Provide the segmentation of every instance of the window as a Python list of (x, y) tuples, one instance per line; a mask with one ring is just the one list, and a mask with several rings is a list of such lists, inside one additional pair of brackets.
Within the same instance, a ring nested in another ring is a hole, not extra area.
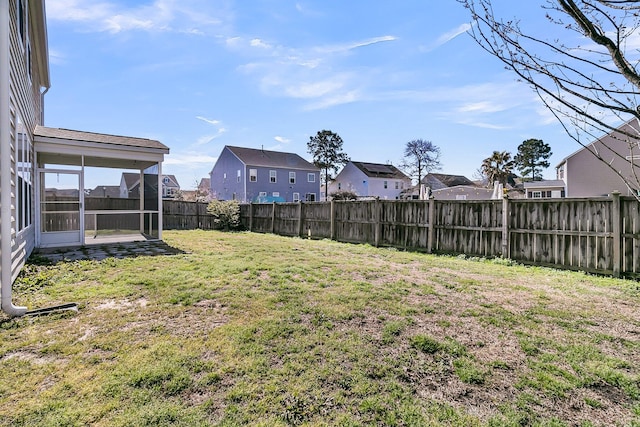
[(33, 189), (33, 168), (32, 145), (20, 116), (18, 116), (16, 120), (15, 140), (16, 162), (16, 212), (17, 232), (29, 227), (32, 223), (32, 219), (33, 209), (32, 205)]
[(259, 192), (259, 197), (265, 197), (267, 196), (267, 192)]
[(305, 198), (305, 200), (309, 202), (313, 202), (316, 201), (316, 194), (314, 193), (306, 193)]
[(296, 172), (289, 172), (289, 183), (291, 184), (295, 184), (296, 180)]
[(467, 200), (467, 195), (456, 195), (456, 200)]
[(277, 181), (277, 171), (275, 170), (271, 170), (269, 171), (270, 181), (272, 183), (276, 183)]
[(26, 42), (26, 29), (27, 19), (26, 14), (27, 12), (25, 7), (24, 0), (17, 0), (17, 10), (18, 28), (20, 36), (22, 42)]
[(388, 181), (384, 180), (386, 181), (383, 181), (383, 185), (384, 189), (387, 189), (388, 187)]
[(163, 183), (165, 184), (169, 184), (170, 179), (168, 178), (170, 177), (164, 176), (163, 179)]
[(308, 182), (316, 182), (315, 175), (314, 173), (308, 173)]
[(400, 184), (397, 180), (395, 183), (395, 189), (398, 190), (399, 188), (399, 184)]
[(280, 193), (278, 192), (273, 192), (272, 195), (274, 197), (280, 197)]
[(341, 190), (341, 184), (342, 183), (338, 182), (338, 190)]
[(294, 192), (293, 195), (293, 202), (299, 202), (300, 200), (300, 193), (296, 192)]
[(257, 182), (257, 169), (250, 169), (249, 172), (250, 179), (248, 180), (251, 182)]
[(29, 40), (27, 40), (26, 49), (27, 52), (26, 57), (26, 64), (29, 80), (31, 83), (32, 81), (32, 60), (31, 49)]
[(237, 182), (240, 183), (241, 181), (241, 170), (237, 170)]

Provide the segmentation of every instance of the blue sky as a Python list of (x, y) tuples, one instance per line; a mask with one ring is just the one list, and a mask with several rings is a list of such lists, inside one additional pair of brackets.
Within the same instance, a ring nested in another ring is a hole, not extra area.
[[(554, 165), (580, 147), (570, 140), (530, 90), (465, 34), (471, 17), (456, 0), (404, 0), (400, 1), (340, 0), (46, 0), (52, 86), (45, 98), (45, 126), (158, 139), (171, 148), (162, 172), (176, 175), (183, 189), (190, 189), (210, 171), (224, 145), (231, 145), (294, 152), (309, 160), (306, 143), (317, 131), (329, 128), (344, 139), (344, 150), (353, 160), (399, 164), (406, 141), (419, 138), (430, 140), (442, 149), (442, 173), (459, 174), (472, 178), (484, 158), (496, 150), (516, 151), (523, 139), (540, 138), (553, 147), (552, 166), (545, 173), (546, 179), (555, 177)], [(494, 1), (497, 14), (507, 17), (518, 16), (531, 27), (545, 23), (541, 2)], [(120, 177), (94, 178), (84, 186), (118, 185)]]

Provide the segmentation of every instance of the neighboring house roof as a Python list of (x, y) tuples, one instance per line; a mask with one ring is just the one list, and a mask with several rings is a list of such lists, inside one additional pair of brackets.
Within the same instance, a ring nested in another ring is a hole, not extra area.
[(137, 173), (122, 173), (122, 177), (124, 180), (127, 191), (132, 189), (139, 183), (140, 175)]
[(453, 175), (443, 174), (429, 173), (423, 178), (422, 182), (433, 190), (458, 186), (469, 186), (474, 187), (475, 185), (473, 182), (464, 176), (460, 175)]
[(94, 188), (88, 191), (87, 197), (114, 198), (120, 198), (120, 187), (111, 185), (99, 185)]
[[(639, 124), (636, 118), (633, 118), (623, 123), (614, 130), (604, 135), (585, 146), (583, 146), (577, 150), (570, 154), (564, 158), (557, 164), (556, 169), (566, 163), (569, 159), (586, 150), (593, 151), (595, 144), (616, 133), (617, 130), (622, 131), (626, 127), (637, 125)], [(624, 141), (621, 138), (620, 141)], [(635, 121), (637, 123), (632, 123)]]
[(379, 164), (375, 163), (361, 162), (351, 161), (351, 163), (364, 173), (367, 177), (374, 178), (379, 178), (402, 179), (408, 180), (411, 179), (404, 174), (404, 173), (394, 166), (390, 164)]
[(34, 131), (34, 135), (47, 138), (61, 139), (67, 141), (91, 142), (95, 143), (122, 146), (156, 149), (168, 153), (170, 148), (156, 140), (141, 138), (88, 132), (65, 129), (57, 128), (51, 128), (38, 125)]
[(524, 182), (524, 188), (527, 189), (543, 188), (560, 187), (564, 188), (566, 183), (562, 180), (542, 180), (540, 181), (536, 181)]
[(198, 189), (202, 191), (203, 190), (209, 190), (211, 186), (210, 179), (211, 178), (202, 178), (198, 186)]
[[(136, 173), (129, 173), (125, 172), (121, 174), (124, 180), (127, 190), (131, 190), (139, 184), (140, 174)], [(166, 175), (162, 175), (164, 185), (169, 187), (180, 188), (179, 184), (177, 182), (177, 178), (173, 175)], [(164, 179), (169, 177), (169, 182), (165, 184)]]
[(169, 174), (171, 175), (164, 175), (163, 173), (162, 178), (163, 185), (168, 186), (166, 187), (180, 188), (180, 186), (175, 175)]
[(295, 153), (290, 153), (240, 147), (230, 146), (224, 146), (247, 166), (271, 167), (303, 170), (307, 170), (316, 172), (320, 170), (313, 164), (307, 161)]

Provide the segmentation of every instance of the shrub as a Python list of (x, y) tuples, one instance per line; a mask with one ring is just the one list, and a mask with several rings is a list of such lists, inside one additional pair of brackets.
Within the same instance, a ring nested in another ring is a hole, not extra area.
[(239, 202), (234, 200), (228, 201), (224, 201), (214, 200), (209, 203), (207, 207), (207, 212), (213, 216), (214, 216), (214, 224), (216, 229), (228, 231), (229, 230), (240, 229), (240, 207)]
[(357, 194), (351, 191), (343, 190), (344, 191), (339, 191), (329, 194), (333, 201), (334, 200), (340, 201), (341, 200), (357, 200)]

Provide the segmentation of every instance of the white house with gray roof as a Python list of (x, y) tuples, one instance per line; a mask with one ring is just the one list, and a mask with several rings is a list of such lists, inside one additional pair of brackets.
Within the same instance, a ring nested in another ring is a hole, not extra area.
[(349, 161), (336, 177), (329, 185), (329, 195), (339, 191), (347, 191), (355, 193), (359, 197), (375, 197), (392, 200), (398, 199), (402, 191), (411, 187), (411, 179), (396, 167), (390, 164), (382, 164), (365, 162)]

